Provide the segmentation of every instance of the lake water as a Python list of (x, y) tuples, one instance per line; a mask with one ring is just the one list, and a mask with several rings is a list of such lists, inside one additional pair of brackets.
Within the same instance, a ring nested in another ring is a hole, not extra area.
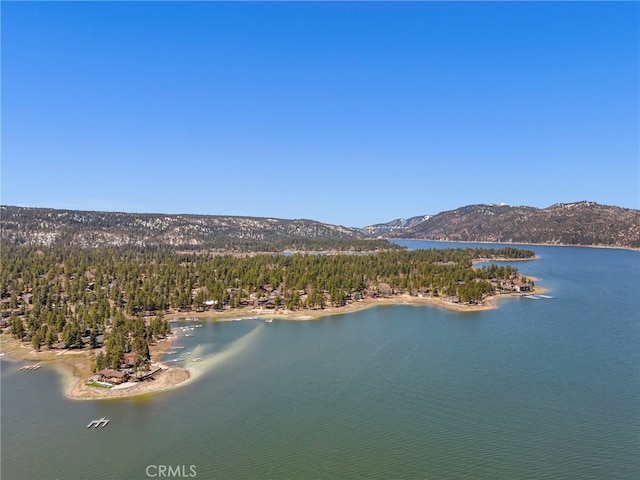
[[(551, 298), (534, 300), (523, 298), (502, 299), (497, 310), (459, 314), (435, 307), (385, 306), (314, 321), (187, 322), (172, 325), (204, 324), (176, 342), (203, 362), (188, 362), (198, 378), (182, 388), (148, 397), (100, 401), (72, 401), (63, 396), (65, 378), (52, 368), (20, 372), (21, 363), (3, 360), (1, 383), (1, 479), (137, 479), (162, 478), (235, 479), (440, 479), (640, 478), (640, 253), (625, 250), (531, 246), (539, 260), (513, 263), (525, 274), (539, 278)], [(412, 249), (474, 245), (402, 241)], [(88, 421), (104, 416), (112, 421), (106, 428), (86, 429)]]

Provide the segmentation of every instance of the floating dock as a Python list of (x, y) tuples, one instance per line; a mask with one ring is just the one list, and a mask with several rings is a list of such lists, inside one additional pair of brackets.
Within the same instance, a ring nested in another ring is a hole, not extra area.
[(105, 418), (99, 418), (101, 419), (94, 420), (89, 423), (86, 428), (96, 428), (100, 427), (104, 428), (105, 427), (109, 424), (110, 420)]
[(40, 368), (43, 364), (43, 362), (42, 362), (35, 364), (31, 365), (27, 365), (20, 368), (20, 370), (36, 370)]

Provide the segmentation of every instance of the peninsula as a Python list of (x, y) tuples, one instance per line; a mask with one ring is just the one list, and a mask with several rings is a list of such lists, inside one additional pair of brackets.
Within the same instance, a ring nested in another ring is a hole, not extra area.
[(9, 246), (3, 249), (1, 309), (2, 351), (11, 357), (63, 364), (69, 368), (75, 380), (71, 395), (76, 398), (99, 398), (147, 393), (173, 387), (189, 380), (189, 371), (159, 364), (156, 359), (172, 345), (174, 339), (169, 320), (190, 317), (224, 320), (242, 317), (265, 317), (295, 320), (307, 320), (387, 303), (428, 304), (465, 311), (493, 308), (493, 300), (501, 296), (539, 293), (532, 279), (522, 276), (514, 266), (495, 263), (491, 260), (522, 260), (535, 258), (533, 251), (511, 248), (443, 249), (350, 254), (261, 254), (229, 255), (177, 252), (165, 249), (55, 247), (48, 249), (24, 246)]

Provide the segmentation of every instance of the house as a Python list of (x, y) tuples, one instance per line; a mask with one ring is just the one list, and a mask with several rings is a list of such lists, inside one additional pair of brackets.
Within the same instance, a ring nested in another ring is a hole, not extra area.
[(122, 383), (126, 381), (128, 377), (127, 373), (111, 369), (104, 369), (99, 372), (101, 380), (107, 382), (111, 383), (118, 384)]
[[(90, 330), (88, 334), (87, 335), (85, 331), (85, 334), (81, 336), (81, 339), (84, 345), (90, 344), (91, 340), (91, 334)], [(96, 346), (97, 345), (103, 345), (104, 343), (104, 334), (98, 334), (95, 339)]]
[(139, 355), (135, 352), (130, 352), (123, 355), (123, 366), (131, 366), (135, 365), (136, 359)]
[(520, 292), (531, 292), (532, 290), (532, 284), (527, 282), (523, 282), (519, 280), (514, 280), (513, 285), (514, 283), (515, 291)]

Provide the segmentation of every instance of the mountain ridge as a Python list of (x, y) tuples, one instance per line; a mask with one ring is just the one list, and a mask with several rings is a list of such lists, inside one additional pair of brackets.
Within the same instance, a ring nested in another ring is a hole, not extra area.
[(362, 229), (371, 235), (388, 238), (408, 238), (445, 241), (511, 243), (520, 244), (525, 243), (557, 245), (608, 246), (630, 248), (640, 248), (640, 210), (604, 205), (589, 201), (557, 203), (545, 208), (499, 204), (482, 204), (470, 205), (428, 216), (425, 220), (407, 228), (399, 229), (395, 220)]
[(63, 245), (77, 245), (85, 247), (118, 246), (157, 246), (228, 249), (253, 249), (270, 244), (276, 249), (300, 247), (301, 242), (310, 248), (316, 247), (323, 248), (337, 246), (339, 250), (352, 244), (356, 246), (364, 242), (373, 247), (383, 242), (372, 243), (373, 239), (354, 229), (303, 219), (290, 220), (267, 217), (185, 214), (132, 213), (52, 209), (48, 208), (4, 206), (0, 207), (0, 240), (12, 244), (24, 244), (44, 246)]
[(640, 249), (640, 210), (581, 201), (569, 203), (557, 203), (545, 208), (499, 204), (480, 204), (470, 205), (432, 215), (421, 215), (358, 228), (333, 225), (312, 220), (222, 215), (144, 213), (86, 211), (0, 205), (0, 239), (3, 243), (45, 246), (74, 245), (85, 247), (116, 246), (153, 246), (184, 247), (192, 249), (245, 250), (265, 249), (270, 251), (295, 250), (374, 250), (394, 247), (384, 239), (405, 238), (445, 241), (564, 245), (605, 246)]

